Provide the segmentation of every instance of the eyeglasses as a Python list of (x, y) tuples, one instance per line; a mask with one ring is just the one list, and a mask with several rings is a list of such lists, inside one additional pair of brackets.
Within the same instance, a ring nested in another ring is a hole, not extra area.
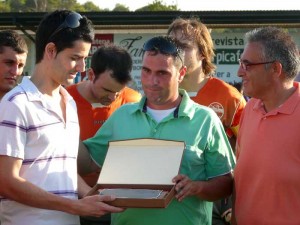
[(262, 65), (272, 63), (276, 62), (274, 61), (276, 60), (267, 62), (252, 63), (244, 63), (240, 58), (239, 60), (239, 64), (242, 68), (242, 69), (247, 71), (249, 67), (258, 65)]
[(145, 43), (143, 47), (143, 50), (146, 51), (158, 51), (164, 54), (172, 55), (179, 58), (183, 65), (183, 61), (181, 57), (180, 58), (180, 54), (183, 50), (177, 46), (173, 39), (169, 37), (159, 36), (160, 37), (156, 37), (152, 38), (146, 42)]
[(66, 28), (76, 28), (80, 26), (80, 19), (82, 19), (82, 17), (79, 13), (73, 12), (66, 16), (66, 17), (63, 23), (59, 25), (56, 29), (50, 36), (48, 39), (49, 40), (54, 37), (57, 33)]

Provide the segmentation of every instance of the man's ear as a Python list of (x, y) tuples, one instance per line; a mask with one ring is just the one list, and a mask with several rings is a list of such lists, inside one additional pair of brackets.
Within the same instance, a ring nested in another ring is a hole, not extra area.
[(182, 66), (179, 71), (179, 77), (178, 80), (180, 84), (184, 78), (184, 77), (186, 74), (187, 67), (186, 66)]
[(57, 50), (55, 44), (51, 42), (50, 42), (46, 45), (45, 49), (45, 53), (44, 54), (48, 59), (52, 59), (55, 58), (57, 54)]
[(92, 83), (93, 82), (95, 78), (95, 74), (92, 68), (89, 68), (87, 71), (88, 81), (89, 79)]
[(200, 52), (198, 49), (197, 55), (197, 59), (200, 61), (201, 61), (205, 58), (204, 57)]
[(274, 61), (276, 62), (272, 63), (271, 67), (273, 70), (275, 74), (277, 74), (278, 77), (283, 73), (282, 68), (282, 64), (278, 61)]

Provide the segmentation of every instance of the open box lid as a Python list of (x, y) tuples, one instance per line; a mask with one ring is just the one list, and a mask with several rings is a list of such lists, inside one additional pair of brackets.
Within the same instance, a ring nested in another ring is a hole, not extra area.
[(132, 139), (128, 140), (114, 141), (109, 142), (109, 147), (97, 184), (113, 185), (115, 184), (122, 185), (174, 185), (172, 180), (179, 172), (179, 170), (185, 145), (183, 141), (176, 141), (157, 139)]

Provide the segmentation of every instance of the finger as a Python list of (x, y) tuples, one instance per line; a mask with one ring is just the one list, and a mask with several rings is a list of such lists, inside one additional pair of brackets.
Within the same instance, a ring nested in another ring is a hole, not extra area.
[(182, 180), (176, 184), (175, 189), (175, 190), (179, 192), (179, 191), (187, 185), (188, 185), (189, 181), (190, 182), (189, 178), (184, 176)]
[(116, 196), (110, 195), (97, 195), (99, 201), (103, 201), (108, 202), (114, 201), (116, 198)]
[(103, 202), (101, 204), (101, 210), (107, 212), (114, 213), (123, 212), (124, 210), (123, 208), (112, 206)]
[(175, 176), (172, 180), (172, 182), (176, 183), (180, 182), (183, 178), (183, 175), (179, 174)]
[(98, 216), (96, 217), (104, 215), (108, 213), (116, 213), (123, 212), (125, 209), (113, 206), (110, 205), (104, 202), (96, 202), (93, 207), (93, 208), (94, 209), (89, 212), (93, 211), (94, 216)]
[(179, 202), (182, 201), (185, 196), (184, 192), (185, 191), (181, 190), (176, 194), (175, 198), (176, 196), (176, 198)]
[(181, 188), (182, 187), (180, 183), (179, 183), (175, 185), (175, 188), (176, 192), (180, 192)]
[(109, 212), (121, 212), (125, 210), (122, 208), (117, 207), (110, 205), (109, 206), (109, 202), (110, 202), (116, 199), (116, 196), (112, 195), (98, 195), (100, 196), (96, 196), (98, 197), (98, 201), (101, 203), (101, 207), (105, 210), (107, 210)]
[(180, 202), (181, 201), (188, 196), (192, 195), (191, 188), (192, 188), (192, 184), (189, 179), (189, 182), (186, 183), (186, 185), (182, 186), (180, 190), (178, 192), (177, 198)]

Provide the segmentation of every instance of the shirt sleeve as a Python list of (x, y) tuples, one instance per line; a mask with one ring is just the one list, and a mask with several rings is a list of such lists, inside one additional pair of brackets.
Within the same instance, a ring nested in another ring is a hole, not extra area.
[(234, 169), (236, 161), (235, 157), (221, 122), (214, 118), (211, 125), (212, 128), (207, 141), (207, 148), (205, 151), (205, 156), (206, 162), (205, 164), (207, 176), (208, 178), (212, 178), (230, 173)]
[(94, 136), (90, 138), (83, 141), (84, 144), (87, 148), (89, 152), (91, 157), (95, 162), (98, 166), (102, 166), (107, 153), (109, 140), (110, 140), (113, 134), (112, 132), (113, 132), (110, 125), (110, 119), (108, 119), (101, 127), (96, 133)]

